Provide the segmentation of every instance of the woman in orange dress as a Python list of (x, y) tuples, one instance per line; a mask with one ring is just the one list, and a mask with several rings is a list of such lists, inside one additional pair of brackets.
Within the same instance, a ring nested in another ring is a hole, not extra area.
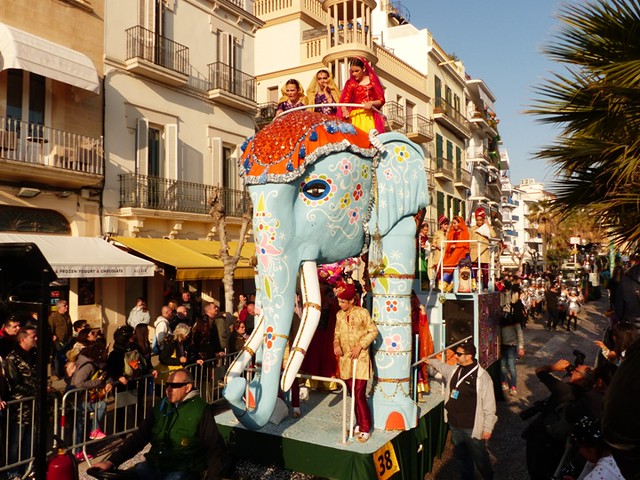
[(350, 60), (350, 76), (345, 85), (340, 99), (340, 103), (354, 103), (362, 105), (362, 108), (352, 107), (341, 107), (338, 114), (344, 118), (349, 120), (354, 126), (368, 133), (373, 128), (382, 134), (385, 130), (383, 117), (373, 109), (380, 109), (385, 103), (383, 86), (370, 64), (365, 59), (357, 57)]
[(443, 272), (444, 270), (443, 280), (444, 284), (441, 289), (445, 292), (450, 291), (452, 287), (454, 270), (462, 259), (469, 255), (470, 247), (469, 241), (470, 235), (463, 218), (459, 216), (455, 216), (451, 223), (451, 227), (448, 233), (443, 260)]

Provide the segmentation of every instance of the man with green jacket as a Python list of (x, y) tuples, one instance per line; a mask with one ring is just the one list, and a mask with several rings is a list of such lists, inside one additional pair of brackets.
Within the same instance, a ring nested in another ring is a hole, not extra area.
[(166, 480), (170, 479), (189, 480), (200, 479), (206, 470), (206, 480), (217, 480), (222, 478), (224, 442), (217, 429), (214, 416), (209, 406), (199, 395), (198, 390), (194, 388), (192, 375), (186, 370), (182, 369), (174, 371), (165, 384), (167, 396), (154, 407), (152, 414), (145, 419), (137, 431), (130, 435), (116, 451), (106, 460), (92, 465), (102, 470), (110, 470), (136, 455), (150, 442), (152, 448), (145, 454), (146, 460), (136, 465), (131, 471), (143, 480)]

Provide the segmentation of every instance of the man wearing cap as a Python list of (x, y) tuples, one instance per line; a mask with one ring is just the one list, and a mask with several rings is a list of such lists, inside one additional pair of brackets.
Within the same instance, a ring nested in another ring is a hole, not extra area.
[(481, 206), (475, 210), (474, 215), (477, 224), (471, 228), (470, 233), (471, 238), (470, 251), (474, 273), (478, 269), (478, 256), (480, 259), (482, 288), (487, 290), (489, 279), (489, 264), (491, 260), (490, 243), (490, 239), (496, 238), (496, 233), (486, 220), (486, 212)]
[(442, 247), (447, 238), (447, 233), (449, 226), (449, 219), (444, 215), (440, 215), (438, 218), (439, 229), (435, 232), (431, 246), (431, 255), (429, 261), (429, 277), (436, 286), (439, 279), (440, 271), (440, 264), (442, 256)]
[(367, 382), (371, 375), (371, 363), (368, 348), (378, 334), (377, 328), (366, 309), (355, 305), (356, 299), (356, 290), (354, 285), (341, 282), (335, 289), (340, 310), (337, 314), (333, 345), (335, 355), (339, 357), (339, 364), (340, 378), (345, 380), (350, 389), (352, 388), (353, 361), (356, 360), (355, 379), (355, 386), (352, 392), (355, 402), (355, 413), (358, 426), (357, 440), (362, 443), (366, 442), (370, 437), (371, 423), (371, 413), (366, 397), (366, 388)]
[(460, 466), (461, 474), (460, 479), (474, 479), (474, 463), (484, 480), (493, 479), (493, 471), (485, 442), (490, 439), (497, 419), (493, 382), (487, 371), (480, 366), (475, 358), (477, 348), (470, 340), (455, 347), (457, 365), (450, 365), (434, 359), (428, 359), (431, 374), (438, 372), (446, 379), (445, 400), (445, 419), (452, 433), (452, 440), (455, 446), (454, 455)]

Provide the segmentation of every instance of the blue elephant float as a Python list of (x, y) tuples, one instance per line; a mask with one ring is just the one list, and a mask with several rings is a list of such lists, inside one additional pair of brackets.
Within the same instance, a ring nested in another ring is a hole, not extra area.
[[(369, 269), (372, 287), (372, 317), (380, 332), (373, 344), (374, 368), (372, 404), (374, 428), (402, 431), (417, 426), (417, 407), (410, 395), (412, 339), (410, 301), (415, 262), (415, 213), (429, 203), (423, 150), (399, 133), (368, 134), (335, 117), (307, 111), (298, 111), (278, 118), (243, 144), (240, 167), (253, 202), (253, 230), (257, 249), (256, 308), (259, 313), (254, 331), (243, 350), (228, 370), (224, 394), (238, 420), (249, 429), (259, 429), (267, 423), (274, 409), (279, 390), (288, 391), (294, 380), (319, 321), (321, 298), (316, 265), (330, 263), (369, 252)], [(286, 364), (282, 365), (293, 316), (298, 280), (303, 306), (300, 327)], [(248, 386), (242, 372), (256, 353), (261, 361), (261, 370)]]

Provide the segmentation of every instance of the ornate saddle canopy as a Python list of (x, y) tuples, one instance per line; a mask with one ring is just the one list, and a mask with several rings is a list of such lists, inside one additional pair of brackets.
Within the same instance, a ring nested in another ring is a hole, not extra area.
[(308, 166), (330, 153), (345, 151), (356, 153), (366, 158), (374, 158), (379, 151), (372, 144), (367, 134), (348, 123), (330, 115), (307, 111), (298, 111), (290, 114), (285, 114), (280, 116), (254, 136), (246, 140), (241, 148), (242, 152), (240, 159), (240, 173), (244, 178), (246, 184), (287, 183), (301, 176)]

